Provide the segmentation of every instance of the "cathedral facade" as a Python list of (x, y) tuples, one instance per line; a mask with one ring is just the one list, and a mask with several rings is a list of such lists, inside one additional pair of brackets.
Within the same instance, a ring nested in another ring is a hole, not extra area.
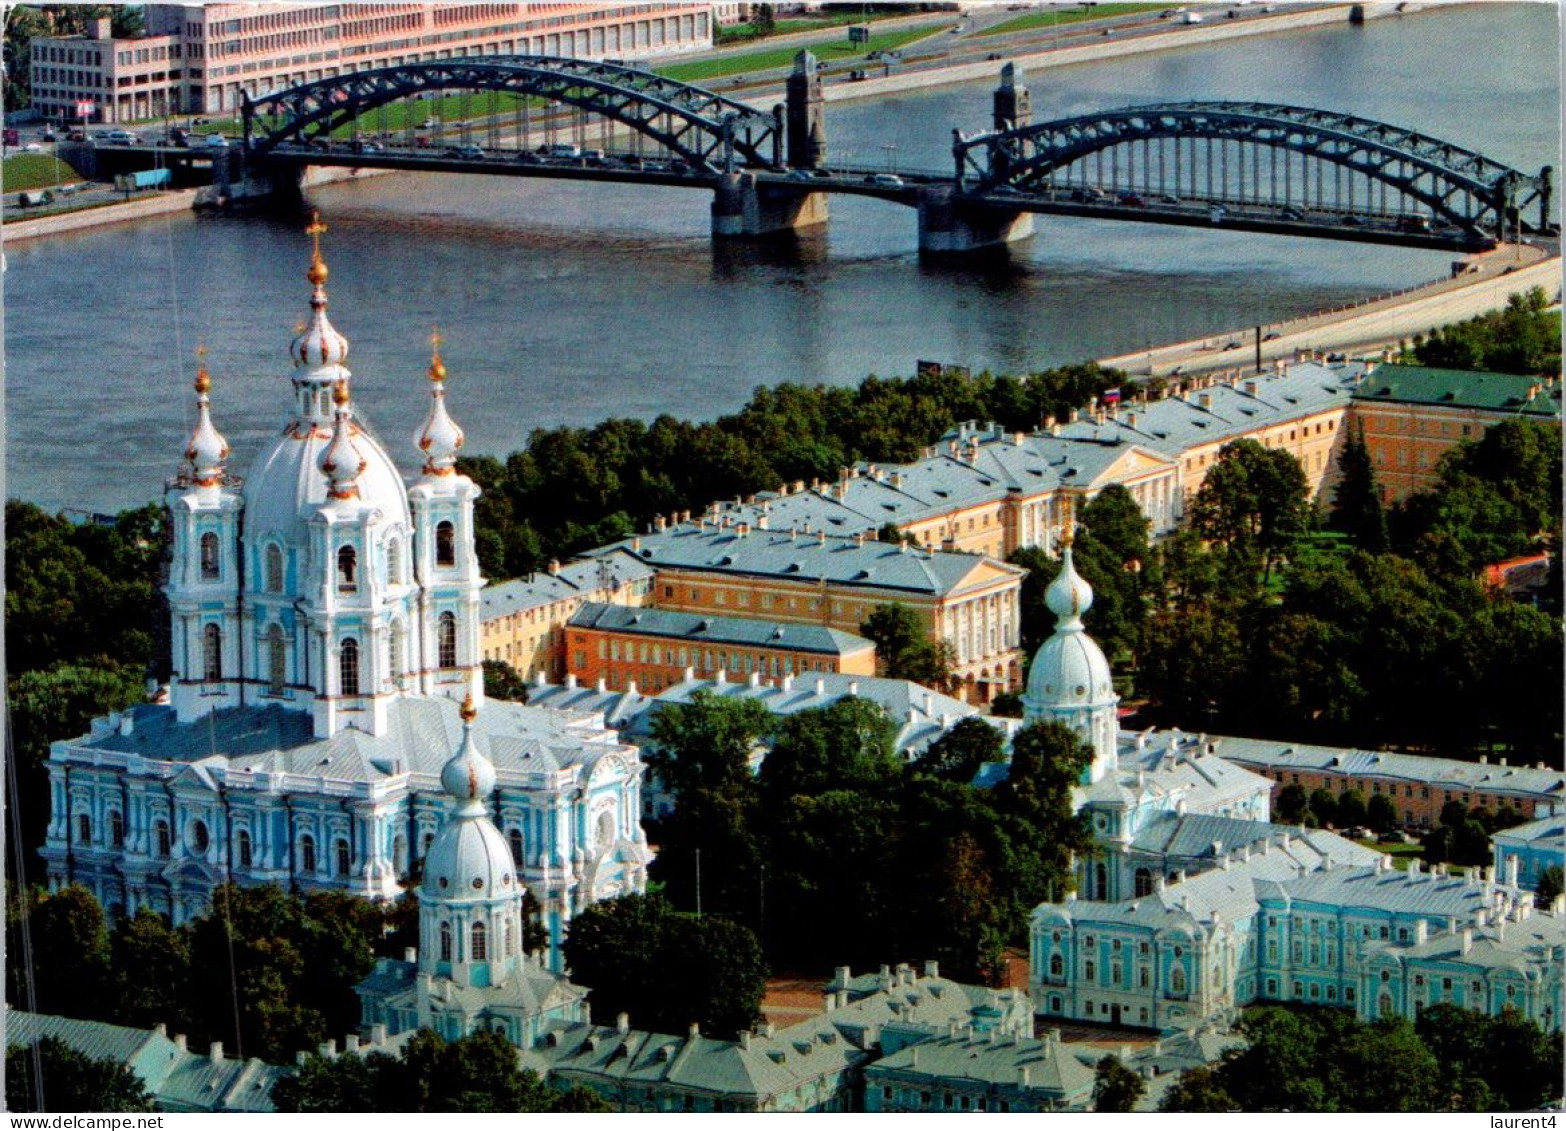
[[(415, 441), (423, 462), (409, 482), (355, 412), (346, 338), (330, 324), (319, 224), (312, 225), (310, 318), (291, 345), (293, 405), (289, 417), (241, 480), (228, 471), (229, 447), (212, 420), (211, 378), (203, 365), (195, 381), (197, 418), (181, 471), (165, 491), (172, 546), (167, 593), (171, 617), (172, 673), (167, 704), (143, 705), (95, 722), (89, 735), (52, 744), (51, 819), (43, 855), (52, 887), (83, 882), (114, 915), (149, 907), (179, 923), (205, 911), (212, 888), (221, 882), (276, 883), (292, 890), (331, 888), (375, 899), (396, 899), (421, 868), (449, 804), (438, 775), (460, 732), (458, 702), (484, 700), (478, 614), (483, 580), (474, 547), (473, 509), (480, 490), (455, 467), (465, 437), (446, 410), (446, 370), (437, 349), (429, 367), (430, 408)], [(570, 915), (592, 901), (644, 888), (649, 853), (639, 823), (642, 763), (598, 718), (495, 702), (472, 735), (496, 767), (498, 785), (488, 804), (555, 950)]]

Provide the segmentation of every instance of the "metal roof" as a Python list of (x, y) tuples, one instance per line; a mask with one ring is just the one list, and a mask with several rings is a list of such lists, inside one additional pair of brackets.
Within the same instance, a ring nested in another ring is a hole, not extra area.
[(1354, 393), (1354, 400), (1370, 403), (1382, 401), (1433, 406), (1480, 409), (1532, 417), (1560, 417), (1562, 413), (1561, 387), (1559, 382), (1548, 385), (1539, 377), (1533, 376), (1395, 364), (1376, 366)]
[(600, 630), (619, 634), (673, 639), (698, 644), (740, 645), (844, 656), (875, 649), (873, 642), (852, 634), (823, 626), (690, 613), (589, 602), (583, 605), (567, 622), (571, 627)]

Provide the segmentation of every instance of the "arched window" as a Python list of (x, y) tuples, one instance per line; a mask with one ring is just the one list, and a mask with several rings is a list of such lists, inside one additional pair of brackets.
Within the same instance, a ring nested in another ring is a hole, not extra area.
[(441, 614), (438, 620), (438, 659), (440, 668), (453, 668), (457, 666), (457, 643), (456, 620), (454, 614), (448, 611)]
[(125, 829), (124, 815), (117, 810), (110, 810), (109, 819), (110, 845), (115, 848), (120, 848), (124, 847)]
[(336, 873), (337, 877), (347, 877), (352, 869), (351, 851), (349, 843), (346, 839), (340, 838), (335, 843), (335, 851)]
[(402, 579), (401, 547), (399, 538), (390, 538), (387, 543), (386, 552), (387, 574), (387, 583), (392, 585), (399, 584)]
[(265, 590), (270, 593), (279, 593), (283, 591), (284, 583), (284, 562), (282, 550), (276, 543), (267, 545), (265, 552)]
[(359, 647), (355, 639), (349, 638), (342, 641), (340, 648), (340, 693), (344, 696), (357, 696), (360, 692), (360, 674)]
[(357, 555), (354, 547), (345, 545), (340, 548), (337, 555), (337, 563), (339, 587), (339, 592), (353, 592), (357, 587)]
[(306, 873), (314, 873), (317, 868), (316, 846), (313, 836), (305, 833), (300, 839), (299, 845), (300, 851), (301, 870)]
[(171, 851), (171, 835), (169, 822), (160, 818), (154, 825), (154, 834), (157, 856), (167, 858)]
[(208, 532), (201, 535), (199, 548), (201, 578), (205, 580), (211, 580), (220, 578), (220, 547), (217, 533)]
[(90, 815), (83, 813), (78, 815), (78, 843), (85, 844), (90, 844), (92, 839), (92, 823)]
[(1153, 888), (1153, 882), (1150, 868), (1143, 867), (1136, 869), (1134, 877), (1134, 897), (1139, 898), (1152, 894)]
[(508, 917), (504, 922), (504, 953), (506, 957), (513, 957), (516, 952), (515, 934), (512, 920)]
[(523, 864), (524, 845), (523, 835), (520, 829), (513, 828), (507, 833), (514, 865), (520, 868)]
[(455, 566), (455, 532), (454, 525), (449, 521), (441, 521), (436, 528), (436, 566)]
[(1058, 954), (1051, 955), (1049, 963), (1049, 972), (1051, 977), (1063, 977), (1063, 961), (1062, 956)]
[(251, 835), (248, 830), (240, 830), (237, 835), (238, 864), (242, 868), (248, 868), (252, 866), (253, 856), (253, 847)]
[(1106, 865), (1102, 862), (1097, 862), (1094, 869), (1095, 888), (1094, 897), (1101, 900), (1108, 898), (1108, 874)]
[(420, 855), (421, 859), (427, 857), (429, 850), (434, 838), (434, 831), (426, 831), (423, 835), (421, 842)]
[(450, 922), (442, 920), (439, 926), (439, 945), (440, 961), (447, 962), (452, 961), (453, 937)]
[(1176, 965), (1171, 969), (1170, 978), (1170, 986), (1172, 993), (1179, 995), (1186, 993), (1186, 976), (1183, 966)]
[(269, 693), (276, 695), (284, 694), (286, 683), (286, 644), (282, 626), (275, 623), (269, 627), (267, 634), (267, 658)]
[(471, 936), (471, 950), (469, 958), (473, 961), (482, 961), (487, 959), (487, 930), (483, 922), (477, 922), (472, 925)]
[(408, 842), (406, 837), (399, 833), (393, 838), (392, 850), (394, 869), (398, 876), (406, 875), (409, 869), (408, 852)]
[(198, 855), (204, 855), (210, 847), (210, 833), (204, 822), (200, 820), (194, 820), (189, 827), (190, 842), (194, 853)]
[(221, 630), (217, 624), (207, 624), (203, 631), (203, 678), (208, 681), (217, 681), (222, 679), (222, 647)]

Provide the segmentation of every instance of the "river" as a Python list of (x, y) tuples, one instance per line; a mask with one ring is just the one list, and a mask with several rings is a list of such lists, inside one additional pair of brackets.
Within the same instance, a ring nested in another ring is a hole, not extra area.
[[(351, 339), (357, 403), (406, 468), (418, 463), (410, 440), (426, 405), (427, 338), (437, 325), (445, 338), (450, 410), (469, 435), (468, 451), (503, 454), (523, 445), (531, 428), (591, 424), (608, 415), (711, 417), (739, 407), (754, 386), (788, 380), (854, 383), (868, 373), (907, 375), (920, 357), (1015, 373), (1282, 318), (1445, 275), (1450, 254), (1217, 231), (1039, 217), (1037, 236), (989, 267), (932, 266), (919, 261), (913, 211), (868, 199), (834, 198), (828, 228), (782, 245), (717, 246), (708, 238), (708, 193), (410, 173), (323, 187), (310, 194), (326, 221), (333, 321)], [(234, 447), (238, 473), (289, 410), (287, 344), (306, 309), (307, 242), (295, 220), (178, 215), (11, 246), (5, 290), (7, 493), (48, 506), (110, 511), (148, 501), (176, 469), (193, 414), (190, 386), (197, 340), (209, 347), (215, 421)], [(1553, 4), (1476, 4), (1469, 7), (1038, 72), (1030, 78), (1036, 121), (1100, 108), (1163, 100), (1250, 99), (1333, 109), (1423, 130), (1529, 172), (1560, 162), (1556, 14)], [(828, 107), (831, 159), (930, 168), (945, 166), (951, 129), (984, 126), (992, 84), (986, 81)]]

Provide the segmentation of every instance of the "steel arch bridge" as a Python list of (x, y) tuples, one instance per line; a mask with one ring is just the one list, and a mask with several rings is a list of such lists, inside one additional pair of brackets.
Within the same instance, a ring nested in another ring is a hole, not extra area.
[(278, 145), (328, 138), (363, 115), (402, 100), (455, 91), (487, 91), (516, 96), (518, 106), (527, 98), (543, 99), (621, 123), (698, 167), (732, 170), (736, 164), (770, 169), (782, 163), (783, 127), (779, 111), (765, 112), (707, 90), (643, 71), (608, 63), (549, 56), (507, 56), (414, 63), (354, 73), (321, 80), (245, 100), (241, 108), (246, 149), (262, 156)]
[[(976, 193), (1075, 194), (1079, 200), (1191, 202), (1322, 213), (1395, 218), (1411, 231), (1453, 227), (1475, 238), (1559, 233), (1549, 216), (1553, 173), (1548, 166), (1532, 177), (1464, 148), (1406, 129), (1330, 111), (1252, 102), (1187, 102), (1130, 107), (954, 139), (958, 188)], [(1537, 219), (1530, 223), (1523, 211), (1537, 204)]]

